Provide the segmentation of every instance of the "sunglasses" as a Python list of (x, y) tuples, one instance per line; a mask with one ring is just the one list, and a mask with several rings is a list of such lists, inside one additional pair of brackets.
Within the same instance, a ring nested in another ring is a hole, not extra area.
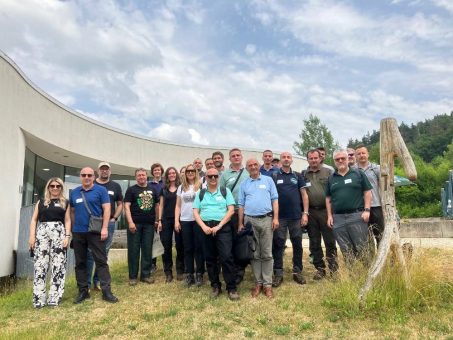
[(215, 179), (219, 178), (219, 175), (208, 175), (206, 176), (210, 179)]
[(356, 155), (353, 153), (350, 153), (347, 155), (351, 157), (354, 156)]
[(93, 177), (93, 174), (80, 174), (80, 176), (84, 178), (86, 177), (90, 178)]
[(195, 170), (186, 170), (185, 172), (186, 174), (189, 173), (195, 173)]
[(57, 184), (58, 185), (51, 184), (50, 183), (49, 188), (53, 189), (57, 188), (55, 189), (61, 189), (61, 185)]
[(341, 157), (333, 159), (337, 162), (341, 161), (345, 161), (346, 159), (346, 157)]

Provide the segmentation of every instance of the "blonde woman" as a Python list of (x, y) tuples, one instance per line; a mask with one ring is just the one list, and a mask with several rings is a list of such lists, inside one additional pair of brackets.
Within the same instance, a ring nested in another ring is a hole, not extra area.
[[(64, 291), (65, 276), (66, 268), (66, 251), (69, 243), (71, 227), (70, 212), (68, 208), (68, 202), (64, 195), (64, 186), (63, 181), (59, 178), (54, 177), (49, 180), (45, 186), (44, 199), (40, 201), (36, 204), (30, 225), (29, 247), (34, 253), (33, 307), (38, 308), (43, 308), (46, 304), (50, 307), (56, 307), (61, 301)], [(50, 289), (46, 300), (46, 277), (50, 265), (51, 270)]]
[[(203, 285), (204, 263), (204, 259), (202, 245), (202, 240), (203, 236), (201, 231), (195, 221), (193, 213), (193, 202), (195, 199), (195, 193), (199, 190), (201, 185), (198, 173), (192, 163), (185, 167), (185, 172), (181, 176), (181, 184), (177, 190), (177, 194), (175, 210), (175, 231), (182, 234), (183, 245), (184, 249), (184, 259), (186, 278), (186, 285), (189, 287), (196, 283), (197, 287)], [(194, 267), (194, 261), (195, 259), (196, 269)]]

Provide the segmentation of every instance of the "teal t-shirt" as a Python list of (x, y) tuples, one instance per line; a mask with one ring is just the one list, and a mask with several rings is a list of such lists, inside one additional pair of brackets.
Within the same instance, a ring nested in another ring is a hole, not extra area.
[(227, 207), (231, 205), (233, 206), (235, 205), (235, 201), (231, 192), (227, 187), (226, 192), (226, 198), (224, 198), (218, 186), (216, 192), (212, 193), (207, 189), (205, 193), (202, 202), (199, 197), (200, 191), (197, 192), (193, 205), (193, 208), (199, 209), (200, 216), (203, 221), (221, 221), (227, 213)]
[(230, 169), (225, 169), (225, 170), (220, 178), (220, 182), (219, 183), (220, 187), (228, 188), (232, 192), (235, 202), (236, 206), (237, 205), (239, 193), (239, 190), (241, 183), (249, 177), (249, 175), (248, 171), (244, 168), (243, 172), (242, 170), (241, 176), (237, 182), (235, 187), (234, 187), (232, 191), (231, 189), (237, 178), (241, 170), (237, 171)]

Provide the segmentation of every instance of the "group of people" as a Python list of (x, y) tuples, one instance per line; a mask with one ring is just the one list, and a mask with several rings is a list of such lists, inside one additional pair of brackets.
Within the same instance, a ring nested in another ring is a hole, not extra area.
[[(292, 247), (292, 279), (299, 284), (304, 284), (302, 236), (305, 227), (308, 233), (310, 257), (316, 270), (313, 280), (321, 280), (338, 272), (337, 242), (348, 265), (358, 259), (366, 260), (370, 253), (370, 235), (374, 235), (378, 244), (385, 229), (379, 194), (380, 167), (368, 161), (368, 149), (362, 145), (354, 149), (335, 151), (333, 155), (336, 170), (324, 163), (325, 150), (321, 147), (307, 152), (308, 167), (299, 173), (292, 168), (293, 158), (290, 152), (282, 152), (279, 159), (275, 159), (271, 150), (265, 150), (262, 155), (262, 164), (255, 158), (247, 159), (244, 168), (241, 149), (234, 148), (229, 151), (230, 167), (224, 167), (224, 155), (219, 150), (203, 162), (198, 158), (178, 171), (175, 167), (164, 168), (158, 162), (151, 166), (151, 181), (145, 168), (135, 170), (136, 184), (128, 188), (123, 198), (120, 186), (110, 179), (111, 169), (109, 162), (101, 162), (98, 167), (98, 178), (92, 168), (86, 167), (80, 171), (81, 186), (71, 191), (69, 199), (64, 198), (63, 181), (53, 177), (47, 182), (43, 199), (36, 204), (30, 227), (29, 247), (34, 251), (35, 270), (33, 289), (33, 307), (58, 306), (64, 291), (66, 251), (71, 239), (76, 261), (75, 271), (78, 289), (74, 303), (80, 303), (90, 297), (90, 288), (102, 291), (102, 299), (112, 303), (119, 301), (110, 289), (111, 279), (107, 262), (116, 222), (123, 212), (128, 225), (127, 233), (129, 285), (134, 286), (141, 282), (153, 284), (155, 267), (152, 256), (154, 233), (159, 233), (164, 250), (162, 257), (166, 283), (173, 281), (173, 239), (176, 247), (176, 280), (183, 281), (186, 287), (203, 285), (206, 270), (212, 289), (211, 296), (216, 299), (222, 292), (221, 271), (229, 300), (239, 300), (237, 286), (242, 282), (247, 265), (251, 264), (255, 282), (250, 294), (255, 298), (262, 293), (269, 298), (273, 297), (273, 289), (281, 285), (284, 278), (283, 260), (288, 232)], [(254, 235), (253, 259), (241, 262), (232, 252), (245, 229)], [(100, 233), (92, 232), (93, 217), (103, 218)], [(50, 291), (46, 297), (46, 275), (51, 265)], [(321, 244), (322, 239), (325, 246), (325, 255)]]

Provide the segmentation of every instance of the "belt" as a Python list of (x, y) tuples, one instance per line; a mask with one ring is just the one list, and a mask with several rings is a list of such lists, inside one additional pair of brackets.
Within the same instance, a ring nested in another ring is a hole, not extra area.
[(353, 213), (362, 212), (364, 211), (364, 208), (357, 208), (359, 209), (343, 210), (339, 211), (335, 211), (334, 214), (349, 214)]
[(202, 221), (209, 227), (213, 227), (219, 224), (221, 222), (219, 221), (209, 220), (211, 221)]
[(309, 209), (319, 210), (323, 210), (327, 208), (324, 206), (310, 206)]
[(246, 215), (246, 216), (254, 218), (262, 218), (269, 217), (273, 217), (273, 213), (271, 212), (269, 213), (268, 213), (264, 215), (258, 215), (254, 216), (250, 215)]

